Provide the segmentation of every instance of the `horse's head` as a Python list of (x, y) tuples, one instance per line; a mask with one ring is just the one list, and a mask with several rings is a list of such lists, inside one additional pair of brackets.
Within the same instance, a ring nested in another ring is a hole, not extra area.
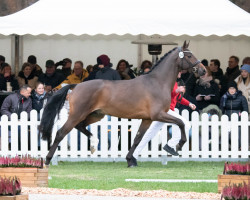
[(206, 69), (204, 65), (197, 59), (196, 58), (188, 48), (189, 45), (190, 44), (185, 41), (182, 47), (179, 47), (178, 63), (180, 70), (193, 70), (193, 71), (196, 75), (201, 76), (205, 75), (206, 71)]

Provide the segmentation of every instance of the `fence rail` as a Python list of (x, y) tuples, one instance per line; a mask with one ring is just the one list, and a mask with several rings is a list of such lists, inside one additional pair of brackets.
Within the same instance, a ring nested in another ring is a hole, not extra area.
[[(187, 160), (198, 159), (204, 159), (208, 160), (219, 159), (238, 159), (245, 160), (250, 158), (250, 140), (249, 136), (250, 124), (247, 113), (243, 113), (239, 121), (237, 115), (233, 114), (230, 122), (227, 116), (223, 115), (220, 120), (214, 115), (210, 121), (207, 114), (203, 114), (201, 118), (197, 112), (193, 112), (190, 121), (188, 111), (184, 110), (181, 115), (189, 120), (192, 126), (190, 134), (187, 138), (187, 142), (183, 147), (180, 153), (180, 157)], [(90, 131), (97, 137), (99, 132), (100, 138), (100, 149), (91, 155), (89, 148), (89, 140), (85, 135), (80, 133), (74, 128), (68, 136), (64, 138), (54, 156), (61, 159), (106, 160), (104, 159), (124, 160), (129, 149), (138, 130), (141, 120), (133, 119), (134, 120), (120, 119), (113, 117), (109, 118), (106, 116), (103, 120), (89, 126)], [(33, 109), (30, 114), (30, 120), (28, 120), (27, 113), (22, 111), (20, 120), (19, 121), (16, 114), (12, 114), (10, 122), (6, 116), (2, 116), (0, 122), (1, 130), (0, 155), (5, 156), (11, 156), (27, 154), (34, 156), (46, 157), (48, 150), (48, 146), (47, 141), (41, 140), (40, 147), (38, 147), (38, 143), (39, 137), (37, 128), (40, 122), (37, 118), (37, 112)], [(166, 124), (158, 134), (141, 153), (140, 160), (155, 160), (165, 158), (170, 156), (161, 148), (167, 143), (171, 129), (171, 124)], [(54, 140), (56, 132), (64, 123), (67, 119), (67, 110), (63, 109), (60, 115), (60, 119), (56, 119), (55, 125), (53, 129), (52, 140)], [(108, 146), (108, 132), (110, 132), (110, 149)]]

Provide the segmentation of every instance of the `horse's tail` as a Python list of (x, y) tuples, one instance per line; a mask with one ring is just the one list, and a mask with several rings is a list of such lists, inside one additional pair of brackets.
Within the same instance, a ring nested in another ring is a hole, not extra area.
[(39, 127), (38, 128), (40, 133), (42, 133), (42, 139), (51, 142), (51, 138), (52, 130), (54, 124), (54, 120), (57, 114), (59, 114), (63, 106), (67, 96), (68, 90), (73, 88), (77, 85), (75, 84), (71, 84), (65, 86), (56, 92), (49, 98), (47, 103), (44, 109)]

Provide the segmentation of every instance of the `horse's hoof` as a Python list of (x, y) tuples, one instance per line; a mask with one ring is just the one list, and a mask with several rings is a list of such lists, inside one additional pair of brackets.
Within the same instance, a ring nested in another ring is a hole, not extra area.
[(182, 148), (181, 147), (179, 143), (176, 145), (176, 152), (181, 151)]
[(91, 154), (93, 154), (96, 150), (97, 149), (93, 146), (90, 147)]
[(99, 139), (93, 136), (90, 138), (90, 144), (91, 142), (90, 149), (92, 155), (95, 151), (96, 151), (98, 147)]
[(135, 159), (132, 155), (132, 158), (128, 159), (127, 158), (128, 168), (131, 168), (139, 166), (137, 164), (137, 162), (136, 157)]
[(50, 168), (49, 167), (49, 164), (45, 164), (44, 167), (46, 169)]
[(173, 149), (175, 148), (170, 147), (167, 143), (163, 148), (164, 150), (171, 154), (175, 156), (176, 156), (180, 155)]

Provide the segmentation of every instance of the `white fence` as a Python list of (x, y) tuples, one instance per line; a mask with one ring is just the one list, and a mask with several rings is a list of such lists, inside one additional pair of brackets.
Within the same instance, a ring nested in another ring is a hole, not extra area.
[[(187, 137), (188, 141), (183, 147), (179, 157), (172, 157), (178, 160), (212, 160), (216, 159), (221, 160), (226, 159), (250, 160), (249, 137), (250, 124), (247, 113), (243, 113), (241, 117), (241, 121), (238, 121), (238, 116), (235, 114), (232, 115), (232, 120), (228, 122), (228, 117), (223, 115), (220, 121), (217, 116), (213, 116), (210, 122), (207, 114), (203, 114), (200, 120), (198, 112), (193, 112), (190, 122), (192, 125), (192, 132), (190, 137)], [(100, 150), (91, 155), (89, 148), (89, 140), (84, 134), (80, 134), (76, 129), (73, 129), (66, 139), (64, 138), (54, 156), (56, 158), (74, 160), (124, 160), (129, 149), (138, 130), (141, 120), (134, 120), (120, 119), (113, 117), (108, 121), (107, 115), (103, 120), (94, 124), (89, 127), (90, 131), (97, 136), (100, 132)], [(11, 156), (29, 154), (35, 156), (40, 156), (45, 158), (48, 152), (48, 146), (46, 141), (41, 141), (40, 148), (38, 148), (38, 133), (37, 126), (41, 123), (37, 119), (37, 112), (32, 109), (29, 121), (26, 112), (21, 113), (21, 118), (19, 121), (16, 114), (12, 114), (10, 122), (6, 116), (2, 116), (0, 121), (1, 131), (1, 142), (0, 155), (5, 156), (9, 155)], [(159, 133), (142, 152), (139, 160), (161, 160), (171, 157), (162, 148), (167, 142), (169, 129), (171, 126), (166, 124)], [(53, 135), (52, 139), (54, 140), (56, 132), (63, 124), (67, 118), (67, 110), (63, 109), (61, 112), (61, 119), (56, 121), (53, 131)], [(111, 145), (108, 150), (108, 134), (109, 130), (111, 137)], [(187, 120), (189, 115), (187, 110), (183, 110), (182, 114)], [(241, 143), (239, 147), (239, 131), (241, 134)], [(78, 133), (80, 136), (80, 145), (78, 148)], [(19, 134), (22, 138), (17, 138)], [(20, 141), (19, 147), (17, 142)]]

